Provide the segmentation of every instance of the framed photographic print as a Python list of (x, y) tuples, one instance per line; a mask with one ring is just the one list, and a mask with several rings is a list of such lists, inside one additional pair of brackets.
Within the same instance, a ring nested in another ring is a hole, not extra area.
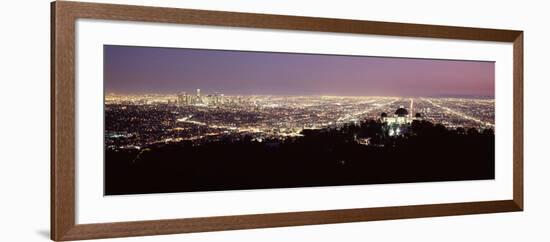
[(73, 240), (365, 221), (518, 211), (523, 211), (523, 31), (274, 15), (58, 1), (52, 3), (52, 82), (51, 240)]

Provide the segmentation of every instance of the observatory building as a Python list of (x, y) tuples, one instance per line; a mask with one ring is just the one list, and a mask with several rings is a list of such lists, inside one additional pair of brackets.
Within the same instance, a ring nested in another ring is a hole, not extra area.
[(382, 113), (381, 116), (381, 121), (389, 125), (396, 124), (400, 125), (407, 124), (411, 123), (413, 119), (409, 114), (409, 113), (405, 108), (401, 107), (395, 111), (393, 116), (391, 117), (388, 116), (387, 113)]
[(401, 135), (404, 134), (407, 129), (407, 126), (414, 120), (418, 120), (422, 118), (422, 114), (418, 113), (413, 117), (404, 107), (400, 107), (394, 112), (393, 116), (390, 116), (386, 113), (381, 113), (380, 120), (386, 125), (388, 134), (391, 136)]

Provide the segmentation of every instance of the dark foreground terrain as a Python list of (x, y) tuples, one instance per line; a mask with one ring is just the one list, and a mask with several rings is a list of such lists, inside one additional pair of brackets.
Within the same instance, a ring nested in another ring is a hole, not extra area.
[[(337, 129), (307, 130), (303, 131), (304, 136), (285, 140), (265, 140), (258, 142), (246, 137), (239, 140), (231, 139), (208, 142), (199, 145), (186, 142), (175, 144), (147, 147), (140, 150), (105, 150), (105, 195), (178, 192), (276, 188), (349, 185), (419, 182), (494, 179), (494, 134), (492, 130), (458, 129), (448, 129), (441, 125), (434, 125), (425, 121), (415, 121), (406, 127), (405, 136), (387, 137), (384, 125), (376, 121), (366, 121), (356, 125), (350, 125)], [(369, 145), (359, 144), (356, 140), (370, 138)]]

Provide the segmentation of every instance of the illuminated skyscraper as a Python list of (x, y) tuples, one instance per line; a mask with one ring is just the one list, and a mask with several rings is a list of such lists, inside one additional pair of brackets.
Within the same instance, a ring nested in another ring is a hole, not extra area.
[(188, 102), (187, 94), (184, 92), (180, 92), (177, 96), (177, 105), (180, 106), (186, 105), (190, 104)]
[(201, 97), (200, 90), (201, 89), (196, 89), (196, 95), (193, 102), (194, 105), (198, 105), (203, 104), (203, 101)]

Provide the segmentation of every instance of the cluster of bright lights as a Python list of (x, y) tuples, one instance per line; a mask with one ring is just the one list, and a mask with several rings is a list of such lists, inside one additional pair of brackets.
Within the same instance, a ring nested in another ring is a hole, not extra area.
[[(263, 141), (271, 139), (283, 139), (300, 136), (303, 129), (337, 128), (350, 123), (357, 124), (363, 120), (372, 119), (379, 120), (381, 113), (388, 113), (391, 121), (397, 108), (407, 107), (409, 116), (394, 118), (398, 120), (403, 119), (400, 124), (410, 123), (416, 113), (421, 113), (423, 119), (449, 127), (482, 128), (494, 128), (494, 99), (439, 98), (366, 97), (330, 96), (228, 96), (221, 94), (201, 94), (198, 90), (196, 94), (166, 94), (120, 95), (110, 94), (105, 97), (107, 126), (107, 143), (112, 147), (142, 147), (156, 143), (179, 142), (185, 140), (202, 141), (227, 137), (239, 138), (249, 136), (256, 141)], [(398, 127), (388, 131), (390, 136), (402, 135), (402, 130)]]

